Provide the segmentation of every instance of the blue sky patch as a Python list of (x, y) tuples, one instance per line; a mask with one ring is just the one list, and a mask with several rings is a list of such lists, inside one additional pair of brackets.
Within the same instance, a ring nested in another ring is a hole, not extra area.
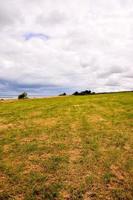
[(45, 34), (41, 33), (37, 33), (30, 32), (26, 33), (24, 35), (25, 40), (27, 41), (33, 38), (38, 38), (44, 40), (48, 40), (49, 38), (49, 36)]

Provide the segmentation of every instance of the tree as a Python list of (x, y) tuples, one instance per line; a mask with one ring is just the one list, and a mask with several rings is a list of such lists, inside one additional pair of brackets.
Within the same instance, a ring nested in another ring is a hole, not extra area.
[(71, 95), (76, 95), (74, 96), (79, 95), (80, 95), (79, 92), (75, 91), (77, 92), (75, 92)]
[(76, 96), (83, 95), (88, 95), (92, 94), (91, 90), (84, 90), (86, 91), (77, 92), (77, 91), (72, 94)]
[(18, 99), (27, 99), (28, 98), (28, 94), (25, 92), (24, 92), (18, 96)]

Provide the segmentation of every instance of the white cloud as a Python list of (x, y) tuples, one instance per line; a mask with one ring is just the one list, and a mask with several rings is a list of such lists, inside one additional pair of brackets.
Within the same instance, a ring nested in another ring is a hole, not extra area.
[[(32, 90), (36, 90), (36, 86), (40, 87), (44, 86), (47, 91), (49, 86), (53, 87), (58, 93), (60, 88), (73, 90), (78, 89), (91, 89), (96, 91), (129, 90), (133, 89), (132, 85), (133, 70), (132, 72), (133, 58), (132, 54), (133, 50), (133, 38), (132, 34), (133, 28), (133, 4), (132, 0), (108, 0), (75, 0), (71, 1), (59, 0), (28, 0), (30, 1), (22, 0), (5, 0), (4, 2), (0, 2), (0, 60), (0, 84), (1, 92), (15, 92), (15, 84), (17, 89), (22, 85), (27, 85), (27, 88), (33, 86)], [(29, 40), (25, 40), (24, 35), (32, 35)], [(8, 83), (12, 83), (13, 87), (10, 88)], [(49, 39), (43, 38), (47, 35)]]

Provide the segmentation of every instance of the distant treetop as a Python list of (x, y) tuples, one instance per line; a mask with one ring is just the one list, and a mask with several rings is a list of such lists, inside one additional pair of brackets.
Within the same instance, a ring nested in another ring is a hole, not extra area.
[(90, 91), (92, 90), (84, 90), (86, 91), (77, 92), (77, 91), (72, 94), (72, 95), (76, 95), (74, 96), (79, 95), (85, 95), (96, 94), (93, 92)]
[(28, 94), (25, 92), (24, 92), (18, 96), (18, 99), (27, 99), (28, 98)]
[(58, 96), (66, 96), (68, 94), (65, 93), (63, 93)]

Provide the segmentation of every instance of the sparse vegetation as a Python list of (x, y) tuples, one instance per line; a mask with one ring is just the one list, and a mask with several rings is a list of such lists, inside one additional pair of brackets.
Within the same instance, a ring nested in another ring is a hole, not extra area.
[(0, 200), (78, 200), (104, 200), (133, 200), (133, 113), (132, 109), (133, 93), (128, 93), (123, 93), (83, 96), (69, 96), (60, 98), (32, 99), (25, 101), (10, 100), (0, 101)]

